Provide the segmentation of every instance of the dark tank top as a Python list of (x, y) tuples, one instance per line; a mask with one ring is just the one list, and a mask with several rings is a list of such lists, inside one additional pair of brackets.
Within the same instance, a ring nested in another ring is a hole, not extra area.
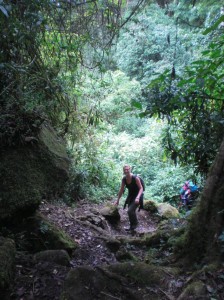
[(132, 199), (136, 198), (137, 194), (138, 196), (139, 189), (138, 185), (136, 183), (136, 176), (132, 175), (132, 179), (130, 184), (127, 183), (126, 178), (127, 177), (123, 177), (123, 179), (122, 179), (124, 183), (128, 190), (128, 195), (127, 197)]

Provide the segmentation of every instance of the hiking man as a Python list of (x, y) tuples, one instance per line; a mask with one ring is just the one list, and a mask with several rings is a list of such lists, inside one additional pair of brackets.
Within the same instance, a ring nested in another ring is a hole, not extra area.
[(184, 185), (182, 187), (180, 191), (180, 197), (183, 205), (187, 207), (189, 200), (191, 196), (191, 192), (189, 184), (189, 181), (186, 181)]
[(193, 203), (192, 202), (197, 198), (199, 193), (199, 189), (197, 185), (192, 182), (193, 181), (187, 180), (189, 181), (186, 181), (180, 190), (180, 198), (183, 206), (185, 206), (185, 208), (189, 209), (191, 208)]
[(125, 175), (122, 179), (120, 189), (118, 193), (118, 197), (116, 203), (115, 201), (115, 205), (119, 205), (119, 201), (124, 191), (126, 186), (128, 190), (128, 195), (126, 199), (125, 204), (128, 204), (128, 213), (130, 225), (130, 228), (127, 230), (133, 230), (137, 227), (138, 223), (137, 217), (136, 214), (136, 210), (139, 204), (140, 204), (141, 196), (143, 199), (143, 187), (139, 178), (131, 173), (131, 168), (128, 164), (123, 167), (124, 176)]

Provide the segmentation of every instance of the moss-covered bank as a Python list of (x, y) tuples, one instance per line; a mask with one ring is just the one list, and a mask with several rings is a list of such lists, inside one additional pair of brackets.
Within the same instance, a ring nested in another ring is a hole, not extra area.
[(23, 144), (16, 145), (9, 147), (0, 148), (0, 192), (0, 222), (8, 221), (12, 222), (30, 215), (37, 209), (42, 197), (46, 197), (60, 194), (63, 190), (64, 184), (68, 177), (69, 160), (66, 151), (65, 145), (62, 140), (58, 137), (53, 129), (48, 124), (43, 124), (38, 136), (29, 140)]
[(15, 254), (16, 250), (15, 248), (15, 244), (13, 240), (1, 237), (0, 238), (0, 291), (3, 290), (9, 286), (13, 277), (14, 272)]

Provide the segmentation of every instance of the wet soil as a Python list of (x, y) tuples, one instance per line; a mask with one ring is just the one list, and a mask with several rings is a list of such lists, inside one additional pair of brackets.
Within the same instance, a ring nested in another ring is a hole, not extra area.
[[(45, 299), (49, 300), (54, 299), (59, 299), (64, 280), (70, 269), (79, 266), (87, 266), (96, 267), (112, 264), (117, 262), (115, 254), (108, 249), (102, 234), (97, 228), (103, 229), (103, 232), (112, 237), (140, 237), (147, 233), (155, 231), (159, 221), (158, 217), (152, 215), (148, 212), (144, 210), (137, 212), (139, 224), (135, 231), (130, 232), (126, 230), (129, 226), (127, 211), (119, 207), (119, 213), (121, 217), (120, 222), (116, 225), (112, 225), (99, 215), (99, 210), (105, 205), (101, 204), (90, 204), (84, 201), (80, 201), (75, 207), (69, 207), (64, 204), (43, 202), (39, 210), (50, 221), (63, 230), (78, 243), (79, 247), (73, 252), (69, 267), (60, 266), (49, 262), (41, 262), (35, 263), (32, 255), (24, 251), (17, 251), (16, 260), (16, 276), (13, 288), (9, 295), (5, 296), (5, 299), (27, 300), (36, 299)], [(131, 252), (140, 259), (144, 260), (144, 249), (136, 246), (131, 246)]]
[[(120, 208), (119, 212), (121, 219), (117, 225), (112, 225), (103, 218), (99, 213), (104, 204), (91, 204), (84, 201), (79, 201), (75, 207), (69, 207), (62, 203), (51, 203), (43, 202), (39, 210), (47, 219), (66, 232), (73, 239), (79, 244), (78, 248), (73, 252), (71, 257), (70, 266), (63, 266), (48, 262), (34, 262), (33, 255), (25, 251), (17, 251), (16, 262), (15, 279), (10, 290), (0, 298), (2, 300), (7, 300), (11, 299), (18, 300), (60, 300), (60, 297), (65, 279), (70, 270), (80, 266), (89, 266), (95, 268), (102, 266), (114, 264), (118, 262), (118, 258), (115, 252), (110, 250), (106, 244), (104, 236), (121, 239), (124, 238), (143, 238), (146, 234), (155, 232), (162, 219), (157, 214), (152, 214), (144, 210), (137, 212), (139, 224), (136, 230), (131, 232), (126, 230), (129, 226), (127, 211)], [(191, 273), (184, 274), (178, 278), (174, 278), (170, 273), (166, 277), (168, 289), (163, 291), (160, 287), (150, 289), (148, 293), (159, 297), (158, 299), (166, 299), (175, 300), (180, 293), (185, 284), (191, 280)], [(204, 274), (204, 278), (199, 280), (204, 280), (205, 286), (208, 290), (208, 299), (215, 293), (217, 299), (224, 299), (224, 277), (221, 270), (215, 274), (210, 272)], [(127, 246), (130, 253), (140, 261), (146, 261), (147, 254), (149, 249), (144, 246), (132, 245)], [(158, 251), (154, 263), (159, 265), (161, 258), (172, 262), (172, 253), (165, 247)], [(112, 299), (110, 294), (107, 299)]]

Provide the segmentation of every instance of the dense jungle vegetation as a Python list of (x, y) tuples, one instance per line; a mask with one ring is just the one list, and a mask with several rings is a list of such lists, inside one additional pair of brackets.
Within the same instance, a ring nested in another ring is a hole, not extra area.
[[(224, 209), (223, 205), (224, 183), (224, 73), (223, 68), (224, 46), (224, 7), (220, 0), (58, 0), (0, 0), (1, 45), (0, 50), (0, 278), (0, 295), (3, 290), (7, 300), (12, 294), (20, 299), (24, 295), (30, 295), (29, 300), (46, 293), (49, 279), (52, 299), (92, 299), (96, 292), (95, 287), (105, 279), (105, 291), (100, 288), (95, 299), (108, 299), (108, 291), (116, 299), (145, 299), (142, 295), (156, 294), (155, 299), (189, 299), (188, 295), (206, 295), (207, 299), (222, 299), (224, 290), (223, 271), (224, 236)], [(118, 192), (124, 164), (132, 165), (133, 173), (141, 175), (146, 185), (145, 197), (149, 210), (141, 210), (142, 231), (132, 239), (124, 230), (125, 211), (114, 205), (109, 205), (119, 223), (117, 228), (105, 220), (108, 213), (103, 206), (112, 203)], [(177, 209), (161, 202), (167, 201), (177, 206), (179, 202), (179, 191), (183, 183), (190, 178), (202, 188), (201, 196), (195, 209), (188, 215), (180, 215)], [(70, 281), (70, 276), (74, 276), (67, 292), (86, 294), (90, 297), (64, 298), (58, 294)], [(48, 269), (48, 263), (53, 261), (52, 254), (61, 256), (67, 269)], [(165, 220), (156, 210), (162, 206), (171, 207), (175, 214)], [(38, 251), (49, 250), (47, 264), (38, 262)], [(128, 270), (134, 283), (131, 291), (123, 282)], [(129, 253), (139, 247), (134, 256)], [(166, 272), (167, 282), (161, 280)], [(91, 281), (93, 288), (85, 288)], [(184, 285), (178, 286), (180, 277)], [(123, 257), (128, 260), (123, 264)]]
[(72, 159), (71, 177), (67, 187), (67, 193), (63, 200), (71, 203), (71, 192), (78, 198), (87, 198), (96, 201), (108, 199), (116, 195), (119, 186), (123, 163), (128, 163), (134, 167), (133, 171), (142, 175), (146, 182), (146, 198), (160, 201), (178, 194), (179, 188), (185, 180), (191, 178), (202, 186), (223, 137), (223, 8), (220, 1), (52, 1), (14, 1), (0, 0), (0, 19), (2, 31), (0, 62), (1, 73), (0, 118), (0, 133), (1, 147), (14, 146), (23, 143), (26, 138), (31, 136), (44, 120), (48, 120), (67, 142), (69, 153)]

